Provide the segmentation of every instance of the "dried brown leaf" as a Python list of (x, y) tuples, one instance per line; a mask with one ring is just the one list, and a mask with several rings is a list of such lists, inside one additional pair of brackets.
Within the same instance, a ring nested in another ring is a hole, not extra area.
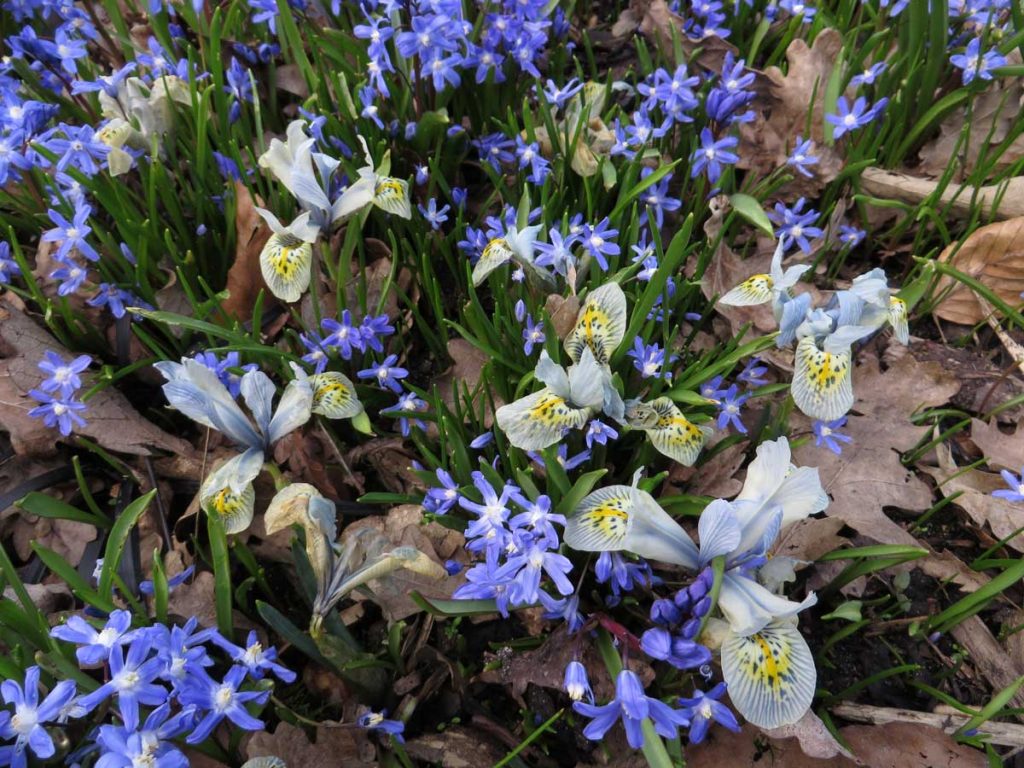
[[(69, 358), (74, 356), (48, 333), (25, 314), (7, 304), (0, 307), (0, 429), (9, 433), (16, 453), (33, 456), (54, 455), (60, 436), (56, 431), (45, 426), (41, 420), (28, 417), (28, 412), (35, 403), (26, 397), (29, 390), (37, 388), (44, 377), (36, 365), (47, 349)], [(76, 429), (77, 433), (94, 440), (111, 452), (149, 456), (153, 448), (173, 453), (190, 454), (194, 451), (187, 442), (160, 429), (140, 415), (123, 395), (114, 388), (106, 387), (90, 398), (86, 426)], [(86, 390), (95, 383), (95, 377), (85, 373), (82, 378)]]
[(303, 729), (282, 721), (273, 733), (259, 732), (251, 737), (246, 746), (246, 754), (249, 759), (262, 756), (278, 756), (288, 765), (298, 768), (334, 768), (352, 765), (376, 765), (375, 750), (363, 730), (354, 728), (320, 727), (316, 729), (316, 742), (311, 744)]
[[(792, 143), (798, 134), (815, 142), (815, 154), (820, 160), (811, 169), (815, 175), (810, 179), (795, 173), (795, 178), (787, 187), (787, 195), (813, 195), (837, 176), (843, 165), (842, 159), (833, 148), (824, 144), (825, 91), (843, 43), (841, 34), (832, 28), (819, 32), (810, 48), (802, 38), (792, 41), (786, 51), (788, 67), (784, 74), (779, 67), (768, 67), (761, 75), (766, 82), (754, 104), (757, 115), (755, 121), (740, 126), (739, 167), (765, 175), (784, 165), (793, 148)], [(811, 111), (811, 128), (809, 136), (806, 128), (809, 107)]]
[[(867, 168), (860, 174), (860, 181), (864, 192), (876, 198), (898, 200), (914, 206), (927, 199), (932, 199), (940, 186), (944, 187), (937, 201), (933, 202), (934, 207), (949, 211), (951, 215), (966, 219), (980, 212), (984, 216), (991, 214), (996, 219), (1003, 220), (1024, 216), (1024, 177), (1016, 177), (997, 184), (977, 187), (971, 186), (947, 185), (943, 182), (877, 168)], [(886, 216), (894, 211), (893, 207), (882, 208), (870, 207), (868, 211)]]
[(675, 51), (675, 41), (677, 39), (686, 59), (683, 63), (694, 62), (710, 70), (720, 72), (726, 53), (738, 54), (738, 50), (726, 40), (714, 35), (693, 41), (683, 30), (684, 20), (679, 14), (672, 12), (666, 0), (631, 0), (629, 7), (621, 13), (611, 30), (613, 37), (623, 39), (628, 38), (638, 31), (670, 55)]
[(558, 294), (549, 294), (545, 302), (545, 308), (550, 318), (557, 337), (562, 340), (569, 334), (575, 325), (580, 305), (579, 298), (575, 295), (564, 297)]
[(840, 729), (839, 735), (850, 748), (857, 762), (838, 755), (823, 760), (804, 755), (796, 739), (768, 740), (753, 726), (745, 725), (740, 734), (733, 734), (723, 729), (712, 729), (706, 742), (687, 749), (687, 765), (691, 768), (801, 768), (849, 768), (860, 765), (876, 768), (982, 768), (988, 764), (982, 753), (968, 746), (959, 744), (949, 735), (940, 729), (914, 723), (891, 722), (881, 725), (852, 725)]
[(253, 308), (259, 293), (263, 288), (267, 301), (273, 300), (273, 296), (269, 291), (262, 276), (259, 260), (260, 254), (271, 234), (270, 228), (255, 211), (256, 206), (262, 206), (262, 200), (254, 200), (247, 187), (238, 180), (234, 184), (236, 207), (235, 219), (236, 241), (235, 257), (227, 277), (228, 298), (220, 304), (225, 314), (243, 321), (251, 319)]
[(494, 765), (499, 762), (507, 750), (486, 736), (481, 730), (463, 725), (456, 725), (436, 734), (427, 734), (408, 741), (406, 751), (410, 756), (429, 765), (437, 765), (443, 768), (477, 768)]
[[(843, 520), (836, 518), (807, 518), (787, 527), (783, 532), (773, 549), (773, 555), (788, 557), (798, 561), (814, 561), (839, 547), (849, 540), (838, 535), (838, 531), (844, 526)], [(798, 563), (797, 569), (803, 566)]]
[[(1024, 527), (1024, 510), (1022, 506), (991, 495), (994, 490), (1005, 489), (1006, 485), (1000, 475), (975, 469), (964, 472), (956, 465), (949, 447), (943, 443), (935, 447), (939, 461), (939, 467), (919, 466), (921, 470), (935, 478), (940, 492), (946, 497), (959, 493), (954, 503), (964, 509), (975, 523), (980, 526), (989, 525), (995, 537), (1002, 540)], [(1024, 534), (1018, 534), (1005, 542), (1019, 552), (1024, 552)]]
[[(947, 247), (938, 258), (948, 263), (959, 271), (979, 281), (1011, 306), (1017, 305), (1024, 290), (1024, 216), (998, 222), (979, 228), (969, 235), (957, 251), (955, 243)], [(973, 290), (952, 278), (943, 277), (936, 288), (940, 291), (951, 288), (950, 292), (934, 310), (934, 314), (944, 320), (965, 325), (974, 325), (983, 321), (987, 314), (979, 303)]]
[[(442, 566), (445, 560), (462, 554), (465, 539), (462, 534), (434, 522), (424, 524), (422, 507), (415, 505), (402, 505), (389, 510), (387, 516), (370, 517), (354, 522), (346, 528), (344, 535), (348, 537), (360, 530), (370, 528), (377, 530), (391, 543), (392, 547), (407, 546), (414, 547)], [(437, 580), (401, 568), (382, 579), (371, 581), (368, 586), (373, 598), (389, 621), (399, 621), (422, 610), (409, 596), (413, 590), (429, 598), (450, 599), (453, 590), (465, 579), (463, 575)], [(355, 593), (354, 598), (359, 599), (360, 595)]]
[(848, 418), (847, 431), (854, 439), (838, 456), (809, 442), (794, 450), (794, 464), (818, 467), (821, 479), (833, 500), (826, 511), (828, 516), (839, 518), (860, 533), (879, 542), (917, 545), (916, 539), (887, 517), (883, 509), (890, 506), (920, 513), (932, 505), (932, 493), (927, 484), (900, 463), (900, 454), (915, 446), (928, 428), (915, 426), (908, 417), (918, 408), (943, 404), (959, 390), (959, 383), (936, 363), (920, 363), (908, 355), (882, 373), (877, 356), (865, 350), (853, 374), (856, 402)]
[(763, 731), (769, 738), (776, 739), (796, 738), (805, 755), (819, 759), (829, 759), (838, 756), (849, 758), (853, 757), (835, 738), (822, 721), (812, 710), (808, 710), (796, 723), (773, 729), (767, 729)]
[(1024, 464), (1024, 420), (1019, 421), (1013, 434), (1002, 433), (995, 422), (988, 424), (978, 419), (972, 419), (971, 439), (982, 452), (988, 461), (989, 467), (1010, 469), (1014, 472), (1018, 472)]

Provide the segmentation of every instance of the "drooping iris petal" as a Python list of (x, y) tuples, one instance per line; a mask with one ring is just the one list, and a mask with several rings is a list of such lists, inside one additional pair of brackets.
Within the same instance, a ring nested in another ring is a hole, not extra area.
[(541, 390), (497, 409), (496, 418), (498, 425), (506, 435), (513, 446), (526, 450), (540, 450), (558, 442), (568, 429), (581, 429), (592, 415), (594, 409), (573, 407), (562, 397), (546, 387)]
[(357, 396), (354, 384), (347, 376), (338, 372), (329, 371), (310, 377), (309, 382), (313, 392), (311, 412), (332, 419), (352, 418), (363, 411), (363, 407)]
[(748, 635), (759, 631), (765, 626), (776, 619), (794, 616), (801, 611), (817, 602), (816, 596), (811, 592), (800, 604), (770, 592), (763, 586), (752, 579), (730, 569), (723, 576), (718, 605), (733, 631), (741, 635)]
[(259, 259), (263, 277), (274, 296), (286, 302), (297, 302), (309, 286), (313, 255), (312, 244), (286, 232), (272, 234), (262, 250)]
[(407, 181), (391, 177), (378, 177), (374, 189), (373, 204), (380, 209), (404, 219), (411, 219), (411, 206)]
[(816, 683), (816, 671), (811, 650), (793, 622), (775, 621), (763, 628), (760, 632), (747, 636), (731, 634), (723, 644), (721, 651), (723, 676), (727, 684), (730, 698), (737, 711), (748, 721), (761, 728), (775, 728), (797, 722), (809, 708), (812, 702)]
[(576, 325), (565, 341), (565, 349), (573, 361), (580, 362), (584, 348), (589, 348), (598, 364), (608, 365), (611, 356), (620, 344), (625, 334), (627, 318), (626, 299), (621, 287), (616, 283), (609, 283), (592, 291), (587, 297), (578, 314)]
[[(252, 482), (258, 474), (262, 461), (262, 453), (258, 464), (253, 461), (249, 451), (227, 461), (207, 477), (200, 490), (200, 505), (209, 514), (219, 515), (227, 534), (237, 534), (247, 529), (252, 521), (254, 512), (255, 492)], [(255, 465), (255, 472), (251, 471)]]
[(600, 489), (586, 496), (566, 523), (564, 539), (569, 546), (581, 551), (628, 551), (649, 559), (680, 565), (695, 569), (699, 560), (697, 548), (681, 526), (666, 513), (649, 494), (634, 487), (619, 485)]
[(774, 282), (769, 274), (755, 274), (732, 289), (719, 299), (717, 303), (729, 306), (750, 306), (763, 304), (772, 301)]
[(643, 430), (659, 452), (685, 466), (693, 466), (711, 431), (700, 427), (688, 420), (670, 398), (664, 397), (645, 404), (635, 404), (627, 415), (627, 422), (633, 427)]
[(840, 418), (850, 410), (854, 402), (851, 369), (851, 356), (850, 351), (833, 353), (819, 349), (813, 337), (808, 336), (799, 341), (795, 355), (795, 365), (791, 390), (796, 405), (805, 414), (813, 419), (832, 421)]
[(329, 564), (328, 554), (325, 550), (337, 537), (335, 504), (322, 496), (314, 486), (304, 483), (292, 483), (278, 492), (271, 501), (264, 518), (266, 533), (270, 535), (293, 524), (298, 524), (304, 528), (307, 557), (318, 579), (322, 579)]
[(222, 432), (238, 444), (252, 448), (263, 447), (264, 442), (228, 391), (215, 372), (196, 360), (185, 358), (182, 363), (162, 362), (155, 366), (168, 381), (162, 387), (170, 405), (199, 423)]
[(504, 236), (490, 240), (485, 246), (479, 259), (474, 266), (472, 273), (472, 279), (474, 286), (479, 286), (491, 272), (513, 259), (513, 252)]
[(893, 295), (890, 299), (888, 315), (889, 322), (893, 329), (895, 338), (903, 345), (909, 344), (908, 309), (905, 301)]

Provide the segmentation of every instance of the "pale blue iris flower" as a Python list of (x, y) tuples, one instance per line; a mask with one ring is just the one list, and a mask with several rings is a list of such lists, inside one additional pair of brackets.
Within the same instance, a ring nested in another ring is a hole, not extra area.
[(203, 508), (215, 510), (224, 516), (227, 533), (236, 533), (247, 528), (252, 519), (254, 498), (252, 483), (262, 468), (265, 454), (275, 442), (306, 423), (312, 414), (313, 390), (305, 373), (293, 364), (296, 378), (287, 385), (276, 409), (272, 406), (276, 387), (261, 370), (247, 371), (240, 379), (240, 393), (253, 418), (247, 416), (214, 372), (193, 358), (183, 358), (181, 363), (161, 362), (155, 366), (167, 380), (162, 389), (170, 405), (198, 423), (221, 432), (243, 451), (223, 464), (206, 479), (200, 494)]

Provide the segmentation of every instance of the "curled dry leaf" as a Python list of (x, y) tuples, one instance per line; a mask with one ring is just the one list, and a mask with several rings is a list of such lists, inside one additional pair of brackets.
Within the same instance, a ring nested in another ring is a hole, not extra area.
[[(760, 75), (765, 82), (754, 102), (756, 120), (740, 125), (739, 167), (765, 175), (784, 165), (793, 148), (793, 142), (798, 135), (814, 140), (818, 163), (812, 167), (814, 177), (809, 179), (798, 173), (787, 187), (787, 199), (800, 195), (813, 195), (837, 176), (844, 163), (836, 150), (824, 144), (825, 91), (843, 44), (841, 33), (833, 29), (825, 29), (819, 33), (810, 48), (802, 38), (792, 41), (785, 52), (789, 67), (784, 74), (779, 67), (769, 67)], [(809, 104), (811, 111), (811, 131), (807, 136), (807, 123)]]
[[(588, 670), (603, 670), (603, 661), (592, 643), (580, 643), (578, 637), (570, 635), (563, 625), (546, 638), (542, 645), (532, 650), (510, 654), (498, 653), (497, 657), (502, 663), (495, 668), (484, 671), (477, 678), (483, 682), (506, 685), (511, 685), (512, 695), (522, 698), (530, 684), (563, 691), (565, 668), (573, 659), (581, 661)], [(597, 700), (609, 700), (615, 696), (614, 682), (603, 671), (591, 676), (591, 683)], [(639, 675), (645, 686), (654, 680), (654, 669), (641, 659), (631, 659), (628, 666)]]
[(464, 725), (456, 725), (445, 729), (442, 733), (423, 735), (409, 741), (406, 745), (406, 751), (410, 757), (429, 765), (439, 765), (445, 768), (475, 768), (497, 764), (508, 750), (487, 737), (481, 730)]
[[(465, 540), (462, 534), (434, 522), (423, 524), (423, 508), (416, 505), (401, 505), (390, 510), (386, 517), (380, 516), (368, 517), (353, 523), (346, 528), (344, 534), (346, 538), (368, 528), (379, 531), (393, 547), (412, 546), (440, 565), (462, 553)], [(448, 599), (464, 577), (447, 578), (438, 581), (409, 570), (400, 569), (383, 578), (369, 582), (369, 590), (389, 621), (398, 621), (419, 612), (419, 608), (408, 595), (414, 590), (429, 598)], [(351, 596), (359, 600), (358, 591)]]
[(1004, 434), (995, 423), (988, 424), (978, 419), (972, 419), (971, 439), (982, 452), (988, 461), (989, 466), (993, 468), (1003, 468), (1018, 472), (1024, 464), (1024, 418), (1017, 423), (1015, 432), (1011, 434)]
[(838, 455), (809, 441), (795, 450), (793, 461), (797, 466), (817, 466), (823, 485), (833, 499), (825, 514), (840, 519), (863, 535), (881, 543), (919, 545), (916, 539), (889, 518), (883, 510), (889, 506), (920, 513), (932, 506), (932, 492), (926, 483), (901, 464), (900, 453), (912, 449), (929, 428), (912, 425), (909, 417), (916, 409), (944, 404), (959, 390), (959, 382), (937, 363), (920, 363), (908, 354), (883, 372), (875, 355), (865, 350), (853, 374), (856, 400), (845, 430), (854, 440)]
[(941, 729), (915, 723), (891, 722), (880, 725), (854, 725), (841, 728), (839, 734), (854, 756), (854, 760), (839, 755), (823, 760), (804, 755), (795, 739), (770, 739), (767, 743), (759, 730), (746, 724), (740, 734), (733, 734), (723, 729), (712, 729), (707, 740), (700, 745), (688, 748), (686, 756), (688, 768), (762, 768), (767, 765), (782, 768), (847, 768), (858, 765), (874, 768), (982, 768), (988, 764), (982, 752), (958, 743)]
[(264, 205), (261, 199), (254, 200), (247, 187), (239, 181), (234, 184), (236, 209), (235, 214), (236, 246), (235, 257), (227, 277), (228, 298), (220, 304), (226, 314), (241, 321), (251, 319), (252, 311), (259, 293), (262, 288), (267, 301), (274, 300), (263, 279), (259, 259), (260, 254), (271, 234), (270, 228), (256, 212), (255, 207)]
[(699, 40), (693, 40), (683, 31), (684, 19), (671, 10), (666, 0), (631, 0), (628, 8), (623, 11), (611, 29), (613, 37), (623, 39), (631, 37), (635, 32), (639, 32), (670, 54), (675, 50), (674, 40), (677, 39), (686, 58), (684, 64), (693, 61), (710, 70), (720, 73), (726, 52), (737, 55), (738, 51), (734, 46), (718, 36), (712, 35)]
[[(955, 243), (947, 247), (938, 257), (961, 272), (979, 281), (1011, 306), (1018, 306), (1024, 287), (1024, 216), (998, 222), (979, 228), (969, 235), (958, 250)], [(943, 277), (936, 288), (941, 292), (950, 287), (950, 292), (934, 310), (934, 314), (942, 319), (964, 325), (974, 325), (985, 320), (986, 314), (972, 289), (948, 277)]]
[(849, 751), (838, 742), (822, 721), (812, 710), (808, 710), (796, 723), (773, 729), (767, 729), (763, 732), (770, 738), (775, 739), (796, 738), (804, 754), (810, 757), (825, 760), (840, 756), (853, 759)]
[(257, 732), (246, 743), (246, 755), (250, 759), (262, 756), (278, 756), (290, 767), (301, 768), (335, 768), (339, 766), (375, 765), (375, 750), (363, 730), (356, 728), (322, 727), (316, 728), (316, 742), (310, 742), (304, 730), (292, 724), (281, 722), (273, 733)]
[[(8, 432), (16, 453), (33, 456), (47, 456), (56, 453), (56, 442), (60, 437), (57, 431), (44, 426), (42, 420), (29, 417), (28, 412), (35, 402), (26, 396), (29, 390), (38, 388), (44, 376), (37, 366), (45, 351), (52, 350), (68, 359), (74, 355), (25, 314), (5, 303), (0, 309), (0, 430)], [(155, 449), (186, 455), (194, 451), (187, 442), (160, 429), (140, 415), (117, 389), (106, 387), (90, 398), (85, 416), (87, 424), (75, 432), (95, 441), (111, 452), (148, 456)], [(86, 390), (95, 383), (95, 376), (83, 374), (83, 385)]]
[(575, 294), (565, 298), (559, 294), (549, 294), (545, 302), (545, 309), (549, 316), (554, 330), (559, 339), (564, 339), (572, 330), (575, 325), (580, 305), (579, 299)]
[[(940, 493), (947, 497), (959, 493), (954, 503), (964, 509), (973, 521), (980, 526), (988, 524), (995, 538), (1002, 540), (1024, 527), (1024, 505), (1013, 503), (991, 495), (994, 490), (1005, 489), (1006, 485), (1000, 475), (975, 469), (964, 471), (956, 465), (949, 447), (943, 443), (935, 447), (939, 462), (939, 467), (922, 466), (918, 467), (935, 479)], [(1007, 544), (1019, 552), (1024, 552), (1024, 534), (1018, 534), (1007, 540)], [(1024, 455), (1019, 455), (1020, 460), (1024, 464)]]

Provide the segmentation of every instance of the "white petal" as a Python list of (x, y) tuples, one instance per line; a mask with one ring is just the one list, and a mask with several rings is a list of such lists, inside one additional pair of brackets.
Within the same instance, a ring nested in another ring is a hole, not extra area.
[(511, 260), (513, 253), (505, 238), (495, 238), (488, 242), (484, 248), (481, 256), (474, 266), (472, 273), (472, 279), (474, 286), (479, 286), (491, 272)]
[(854, 399), (850, 356), (848, 352), (844, 354), (836, 354), (819, 350), (812, 337), (808, 336), (800, 340), (797, 346), (791, 391), (795, 402), (802, 412), (814, 419), (832, 422), (847, 413), (853, 405)]
[(405, 219), (411, 219), (411, 206), (407, 181), (390, 177), (383, 177), (377, 179), (374, 189), (373, 205), (387, 212)]
[(544, 384), (553, 392), (561, 397), (568, 399), (570, 395), (569, 377), (566, 371), (551, 359), (546, 350), (542, 350), (535, 370), (535, 377)]
[(288, 383), (270, 423), (267, 437), (268, 442), (272, 444), (287, 434), (308, 422), (311, 416), (313, 392), (308, 380), (294, 379)]
[(616, 283), (609, 283), (592, 291), (586, 298), (578, 314), (575, 327), (565, 341), (564, 345), (567, 352), (574, 361), (580, 361), (584, 348), (589, 348), (598, 364), (607, 364), (624, 337), (627, 319), (626, 299), (621, 287)]
[(755, 274), (735, 287), (719, 298), (718, 303), (728, 306), (751, 306), (766, 303), (772, 299), (774, 282), (768, 274)]
[(709, 504), (701, 513), (698, 524), (699, 548), (701, 566), (706, 565), (716, 557), (732, 553), (740, 543), (742, 530), (730, 503), (722, 499), (717, 499)]
[(775, 619), (793, 616), (802, 610), (815, 604), (818, 600), (812, 593), (800, 604), (771, 593), (764, 587), (751, 579), (728, 570), (724, 575), (718, 604), (733, 630), (740, 635), (748, 635), (759, 631), (766, 625)]
[(513, 446), (526, 450), (540, 450), (560, 441), (566, 430), (582, 428), (590, 418), (591, 410), (575, 408), (548, 388), (544, 389), (499, 408), (496, 413), (496, 421)]
[(343, 374), (329, 371), (309, 377), (309, 381), (313, 394), (311, 412), (332, 419), (352, 418), (364, 410), (356, 394), (355, 386), (351, 380)]
[(273, 295), (285, 302), (294, 302), (299, 300), (308, 287), (310, 282), (313, 253), (311, 244), (289, 234), (273, 234), (267, 242), (261, 252), (259, 260), (263, 277)]
[(721, 649), (722, 669), (731, 701), (738, 712), (748, 721), (761, 728), (775, 728), (797, 722), (810, 707), (815, 692), (816, 671), (812, 654), (806, 642), (792, 622), (773, 622), (757, 634), (749, 636), (730, 635), (724, 642)]

